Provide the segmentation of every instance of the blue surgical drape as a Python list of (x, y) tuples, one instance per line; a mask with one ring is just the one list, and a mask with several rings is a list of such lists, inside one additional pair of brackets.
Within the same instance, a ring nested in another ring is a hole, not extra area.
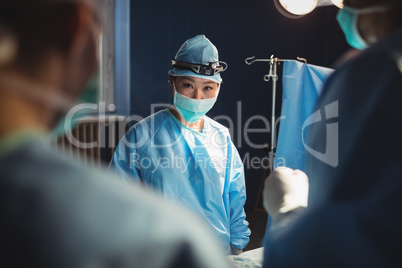
[(283, 72), (283, 92), (281, 117), (275, 161), (275, 166), (286, 166), (295, 169), (305, 170), (305, 161), (307, 152), (305, 148), (305, 143), (307, 138), (308, 127), (303, 128), (304, 123), (310, 115), (314, 112), (316, 103), (320, 94), (325, 81), (333, 71), (333, 69), (308, 64), (293, 60), (284, 61)]

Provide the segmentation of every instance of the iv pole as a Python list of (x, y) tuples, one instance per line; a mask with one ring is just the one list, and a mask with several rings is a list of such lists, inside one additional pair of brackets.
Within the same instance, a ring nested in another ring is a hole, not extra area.
[[(276, 152), (276, 124), (275, 120), (276, 88), (276, 83), (278, 79), (277, 72), (277, 65), (281, 62), (287, 61), (284, 59), (279, 59), (271, 55), (270, 59), (257, 59), (253, 56), (245, 59), (245, 64), (250, 65), (258, 61), (269, 62), (270, 66), (269, 73), (264, 76), (264, 81), (269, 82), (272, 78), (272, 110), (271, 125), (272, 123), (271, 132), (271, 143), (269, 147), (269, 161), (270, 173), (272, 174), (274, 167), (274, 160)], [(266, 213), (265, 209), (258, 208), (258, 204), (262, 193), (262, 189), (264, 184), (264, 178), (261, 181), (254, 208), (250, 221), (250, 225), (251, 225), (257, 212), (262, 212)], [(297, 61), (298, 60), (302, 61), (307, 64), (307, 60), (303, 58), (297, 57)], [(263, 177), (267, 176), (265, 170)]]
[(258, 61), (269, 62), (270, 66), (269, 73), (264, 76), (264, 81), (268, 82), (272, 79), (272, 103), (271, 126), (271, 143), (269, 147), (269, 164), (272, 175), (274, 168), (274, 160), (276, 148), (275, 131), (276, 133), (275, 124), (275, 117), (276, 95), (276, 83), (278, 79), (277, 72), (277, 66), (278, 62), (285, 61), (275, 57), (271, 55), (270, 59), (257, 59), (253, 56), (245, 59), (245, 64), (250, 65)]

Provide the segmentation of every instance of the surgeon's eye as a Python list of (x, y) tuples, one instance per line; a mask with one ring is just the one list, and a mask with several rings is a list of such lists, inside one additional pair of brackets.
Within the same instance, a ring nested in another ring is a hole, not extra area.
[(192, 88), (192, 85), (187, 83), (186, 84), (185, 82), (184, 87), (188, 88)]
[(204, 89), (208, 91), (208, 90), (212, 90), (213, 88), (209, 86), (206, 86)]

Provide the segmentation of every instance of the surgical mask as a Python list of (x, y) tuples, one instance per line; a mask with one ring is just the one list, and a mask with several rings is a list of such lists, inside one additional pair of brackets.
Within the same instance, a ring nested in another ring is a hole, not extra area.
[(368, 47), (367, 43), (361, 36), (358, 30), (357, 24), (359, 15), (364, 14), (379, 12), (383, 12), (388, 10), (396, 6), (400, 6), (402, 3), (392, 3), (390, 4), (382, 5), (360, 9), (351, 8), (346, 6), (338, 12), (337, 19), (338, 22), (346, 37), (346, 39), (349, 45), (357, 49), (362, 50)]
[[(80, 108), (72, 116), (71, 118), (67, 118), (68, 113), (64, 111), (60, 111), (56, 119), (56, 124), (51, 133), (50, 134), (51, 139), (56, 139), (65, 135), (69, 133), (78, 125), (80, 118), (81, 118), (92, 112), (93, 113), (95, 109), (85, 107), (81, 108), (77, 105), (71, 105), (70, 110), (76, 108)], [(81, 94), (76, 104), (87, 103), (94, 104), (98, 102), (98, 97), (96, 89), (98, 85), (97, 83), (99, 78), (98, 74), (94, 74), (88, 83), (85, 89)]]
[(200, 100), (187, 97), (177, 92), (176, 87), (174, 82), (173, 85), (175, 91), (174, 100), (174, 104), (176, 108), (181, 115), (184, 119), (186, 121), (190, 123), (194, 123), (201, 119), (214, 105), (217, 99), (217, 97), (205, 99)]

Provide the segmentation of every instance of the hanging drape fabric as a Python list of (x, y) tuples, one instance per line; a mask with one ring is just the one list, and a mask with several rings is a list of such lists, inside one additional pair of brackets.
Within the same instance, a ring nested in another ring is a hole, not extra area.
[(286, 166), (295, 169), (305, 170), (305, 161), (308, 153), (306, 149), (308, 141), (308, 134), (309, 128), (305, 121), (315, 112), (315, 106), (327, 78), (331, 75), (334, 70), (329, 68), (308, 64), (294, 60), (285, 60), (283, 68), (283, 91), (281, 117), (275, 161), (275, 167), (282, 166)]

